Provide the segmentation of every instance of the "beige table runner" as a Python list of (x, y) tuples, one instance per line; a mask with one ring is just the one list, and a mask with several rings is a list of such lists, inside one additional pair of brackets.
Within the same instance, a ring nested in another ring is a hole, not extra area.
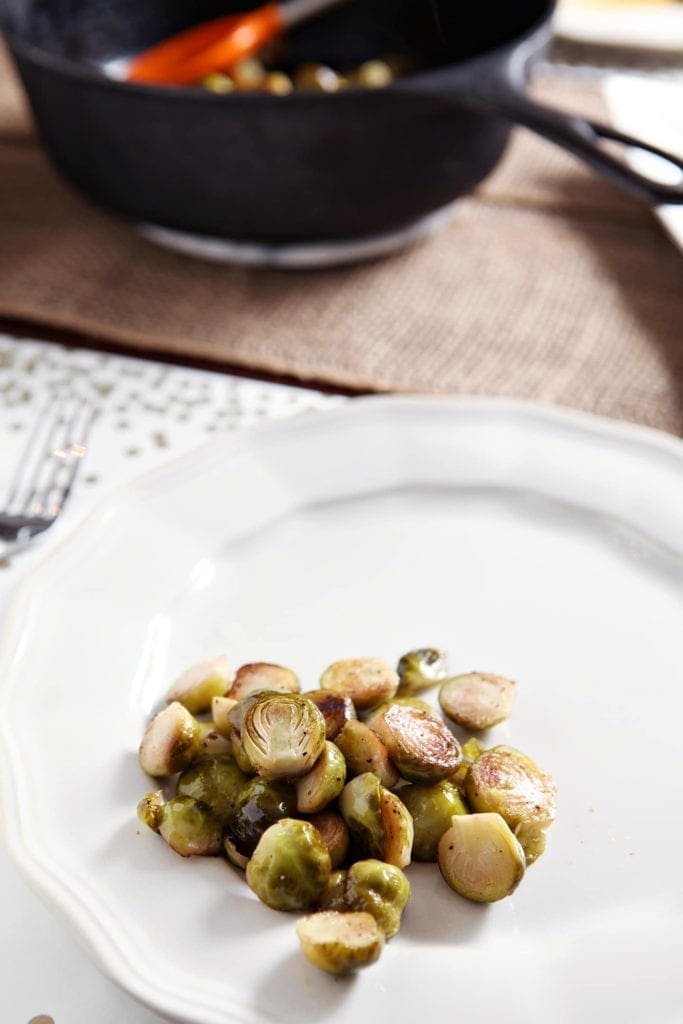
[[(307, 272), (247, 271), (193, 260), (158, 249), (138, 236), (134, 227), (81, 201), (53, 172), (37, 144), (7, 63), (0, 62), (0, 317), (72, 332), (74, 339), (113, 344), (129, 351), (204, 361), (220, 367), (238, 367), (354, 389), (499, 394), (556, 402), (683, 433), (683, 259), (648, 210), (627, 198), (560, 151), (520, 130), (502, 164), (476, 195), (461, 202), (455, 221), (427, 242), (382, 262), (331, 271)], [(537, 86), (544, 99), (586, 112), (601, 106), (593, 90), (552, 81)]]

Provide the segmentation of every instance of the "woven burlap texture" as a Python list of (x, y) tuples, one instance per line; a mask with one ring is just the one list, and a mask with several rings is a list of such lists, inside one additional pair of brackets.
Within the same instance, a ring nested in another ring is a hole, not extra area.
[[(683, 258), (647, 209), (624, 196), (555, 147), (519, 129), (500, 167), (476, 194), (460, 202), (454, 222), (425, 243), (381, 262), (337, 270), (292, 272), (234, 269), (169, 253), (142, 239), (133, 226), (87, 204), (56, 176), (37, 143), (7, 61), (0, 68), (0, 317), (74, 333), (74, 337), (147, 354), (158, 354), (357, 389), (508, 395), (553, 402), (683, 432)], [(601, 106), (594, 90), (553, 79), (536, 87), (545, 100), (589, 113)]]

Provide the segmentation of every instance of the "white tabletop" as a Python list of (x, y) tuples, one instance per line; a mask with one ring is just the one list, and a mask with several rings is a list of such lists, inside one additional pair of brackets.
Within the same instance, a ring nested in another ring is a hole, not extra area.
[[(316, 392), (135, 359), (124, 358), (0, 335), (0, 506), (33, 422), (51, 394), (68, 390), (93, 401), (99, 410), (83, 466), (63, 518), (29, 549), (7, 563), (0, 562), (0, 616), (4, 613), (15, 586), (63, 535), (76, 527), (79, 521), (107, 489), (208, 439), (214, 431), (239, 429), (266, 417), (287, 416), (339, 400)], [(0, 987), (3, 1024), (50, 1024), (123, 1024), (153, 1024), (161, 1018), (134, 1002), (99, 972), (59, 919), (34, 896), (0, 842), (0, 950)]]

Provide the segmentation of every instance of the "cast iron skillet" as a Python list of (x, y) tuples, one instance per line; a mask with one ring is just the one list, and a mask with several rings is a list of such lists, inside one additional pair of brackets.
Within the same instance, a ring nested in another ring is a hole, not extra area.
[[(568, 149), (638, 197), (650, 203), (683, 202), (683, 187), (662, 185), (631, 170), (602, 145), (607, 139), (659, 152), (606, 127), (540, 107), (525, 96), (525, 65), (547, 40), (554, 0), (356, 0), (293, 34), (282, 63), (314, 60), (341, 66), (386, 53), (408, 53), (423, 68), (384, 90), (349, 90), (333, 96), (302, 92), (285, 97), (251, 94), (216, 95), (194, 88), (171, 89), (127, 84), (107, 78), (100, 70), (102, 63), (140, 49), (196, 21), (255, 5), (237, 0), (0, 0), (4, 29), (48, 152), (64, 176), (92, 199), (126, 216), (176, 229), (246, 241), (291, 242), (355, 239), (400, 229), (474, 188), (501, 158), (512, 122), (523, 124)], [(669, 156), (679, 173), (683, 162)]]

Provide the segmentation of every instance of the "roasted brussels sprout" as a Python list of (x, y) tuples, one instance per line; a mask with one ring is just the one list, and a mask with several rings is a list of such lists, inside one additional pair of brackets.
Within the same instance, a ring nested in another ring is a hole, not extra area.
[(328, 740), (334, 741), (348, 720), (356, 720), (356, 711), (351, 699), (325, 690), (306, 691), (305, 696), (314, 702), (325, 718), (326, 726), (326, 736)]
[(409, 813), (398, 798), (380, 785), (378, 778), (372, 773), (364, 773), (351, 780), (344, 788), (339, 801), (339, 809), (348, 826), (356, 848), (361, 856), (374, 858), (391, 863), (400, 868), (409, 864), (413, 838), (412, 820)]
[[(258, 774), (266, 778), (291, 778), (306, 774), (313, 766), (322, 752), (325, 744), (325, 720), (316, 706), (303, 695), (265, 691), (253, 695), (239, 704), (230, 714), (230, 722), (239, 728), (238, 744), (249, 763)], [(246, 705), (242, 716), (240, 704)]]
[(370, 771), (377, 775), (382, 785), (392, 789), (400, 779), (399, 773), (390, 760), (386, 746), (372, 729), (364, 723), (357, 721), (348, 721), (337, 737), (337, 745), (344, 756), (349, 775), (354, 776)]
[(293, 91), (294, 85), (291, 79), (286, 73), (279, 71), (271, 71), (266, 74), (264, 78), (261, 86), (264, 91), (277, 95), (287, 95)]
[(320, 898), (320, 908), (330, 910), (339, 910), (341, 911), (349, 909), (346, 902), (346, 892), (348, 872), (345, 870), (333, 870)]
[(274, 664), (266, 663), (251, 663), (242, 666), (238, 669), (228, 696), (236, 700), (242, 700), (251, 694), (266, 690), (271, 692), (290, 693), (300, 693), (300, 682), (297, 676), (291, 669)]
[(209, 855), (215, 855), (220, 851), (222, 842), (222, 828), (217, 818), (209, 808), (188, 796), (176, 796), (167, 801), (163, 806), (159, 830), (161, 835), (172, 849), (183, 857)]
[(484, 730), (502, 722), (511, 714), (515, 693), (515, 683), (505, 677), (483, 673), (473, 672), (448, 679), (441, 687), (439, 694), (439, 703), (445, 715), (459, 725), (472, 730)]
[(213, 696), (224, 696), (230, 685), (231, 674), (227, 660), (223, 655), (217, 658), (199, 663), (185, 670), (173, 683), (166, 694), (166, 703), (179, 702), (193, 714), (209, 710)]
[(231, 70), (231, 76), (235, 83), (239, 89), (248, 91), (260, 88), (266, 75), (266, 70), (261, 60), (255, 57), (245, 57), (234, 64)]
[(386, 745), (390, 758), (405, 779), (419, 783), (430, 783), (452, 776), (462, 759), (460, 746), (445, 724), (429, 714), (408, 705), (392, 704), (383, 713), (372, 716), (372, 728)]
[(232, 756), (232, 745), (230, 740), (225, 738), (216, 728), (212, 721), (198, 721), (201, 746), (198, 756), (200, 758), (210, 757), (220, 755), (227, 755)]
[(249, 861), (249, 857), (241, 853), (230, 836), (226, 834), (223, 841), (224, 850), (227, 858), (234, 866), (243, 871), (245, 871)]
[(217, 696), (213, 698), (211, 705), (211, 710), (212, 720), (214, 727), (219, 734), (229, 740), (232, 734), (233, 728), (230, 722), (229, 715), (238, 702), (234, 698)]
[(178, 795), (191, 797), (207, 806), (211, 809), (224, 827), (234, 818), (236, 805), (240, 794), (249, 781), (248, 776), (244, 774), (230, 756), (220, 755), (203, 758), (183, 771), (178, 779), (177, 790)]
[(523, 849), (508, 826), (499, 814), (492, 813), (480, 813), (453, 817), (451, 826), (440, 839), (438, 850), (438, 861), (441, 872), (448, 885), (465, 898), (478, 902), (495, 902), (511, 894), (522, 879), (525, 869), (525, 859)]
[(297, 89), (308, 90), (320, 92), (337, 92), (344, 86), (344, 79), (331, 68), (321, 64), (308, 63), (300, 66), (295, 72), (294, 81)]
[(338, 797), (344, 786), (346, 778), (346, 763), (343, 755), (337, 746), (330, 741), (326, 741), (323, 750), (312, 769), (305, 775), (299, 777), (296, 783), (297, 809), (300, 813), (313, 814), (323, 810), (330, 802)]
[(384, 935), (372, 915), (363, 912), (345, 913), (329, 910), (312, 914), (298, 922), (296, 929), (302, 950), (309, 961), (318, 968), (331, 974), (340, 975), (352, 973), (377, 961), (384, 945)]
[(296, 812), (296, 794), (294, 788), (283, 781), (255, 778), (248, 782), (239, 792), (234, 805), (234, 811), (230, 823), (230, 833), (239, 852), (247, 856), (251, 855), (264, 832), (273, 824), (283, 818), (287, 818)]
[(470, 737), (462, 746), (462, 751), (464, 759), (471, 763), (484, 753), (486, 749), (475, 737)]
[(356, 658), (338, 661), (332, 664), (323, 672), (320, 682), (321, 688), (348, 697), (352, 700), (357, 711), (369, 709), (389, 699), (395, 694), (398, 684), (398, 675), (387, 663), (378, 658)]
[(175, 701), (158, 713), (147, 726), (139, 749), (139, 760), (143, 771), (154, 777), (161, 777), (177, 773), (191, 763), (202, 751), (200, 724), (183, 705)]
[(158, 791), (147, 793), (139, 802), (137, 808), (137, 815), (139, 820), (155, 832), (159, 832), (159, 829), (163, 815), (164, 799), (162, 791)]
[(415, 694), (432, 687), (447, 677), (448, 673), (447, 657), (445, 653), (435, 648), (425, 648), (411, 651), (405, 654), (400, 658), (397, 668), (399, 679), (398, 693), (402, 696)]
[(352, 77), (352, 83), (367, 88), (379, 88), (389, 86), (393, 80), (394, 76), (392, 69), (388, 63), (382, 60), (375, 59), (369, 60), (360, 65)]
[(399, 868), (409, 865), (411, 861), (411, 855), (414, 838), (414, 828), (412, 818), (409, 812), (398, 796), (382, 787), (380, 791), (380, 811), (383, 830), (382, 860)]
[(346, 784), (339, 800), (339, 810), (348, 827), (355, 846), (363, 856), (382, 859), (384, 835), (380, 805), (381, 786), (378, 777), (371, 773), (365, 773), (356, 777)]
[(366, 911), (372, 915), (388, 939), (397, 933), (400, 927), (402, 913), (410, 897), (410, 883), (402, 870), (392, 864), (373, 859), (355, 862), (348, 870), (346, 890), (346, 906), (354, 911)]
[(554, 781), (533, 759), (511, 747), (499, 745), (485, 752), (473, 762), (465, 780), (465, 792), (469, 805), (474, 811), (499, 813), (514, 832), (521, 825), (536, 831), (547, 829), (554, 821), (556, 789)]
[(412, 852), (413, 859), (418, 861), (435, 862), (437, 858), (439, 841), (444, 833), (450, 827), (453, 815), (469, 813), (457, 788), (450, 782), (443, 780), (428, 786), (412, 784), (401, 789), (399, 797), (412, 816), (414, 827), (414, 838)]
[(329, 853), (333, 870), (341, 866), (347, 858), (350, 842), (349, 829), (341, 815), (334, 811), (326, 810), (312, 816), (308, 819), (317, 829), (321, 835)]
[(230, 76), (219, 72), (215, 72), (208, 75), (201, 79), (201, 83), (202, 87), (214, 93), (223, 94), (229, 93), (235, 91), (235, 84)]
[(268, 828), (261, 837), (246, 868), (247, 883), (260, 899), (273, 909), (288, 911), (304, 911), (317, 906), (329, 880), (331, 872), (330, 858), (322, 838), (314, 826), (308, 822), (290, 818), (284, 818)]

